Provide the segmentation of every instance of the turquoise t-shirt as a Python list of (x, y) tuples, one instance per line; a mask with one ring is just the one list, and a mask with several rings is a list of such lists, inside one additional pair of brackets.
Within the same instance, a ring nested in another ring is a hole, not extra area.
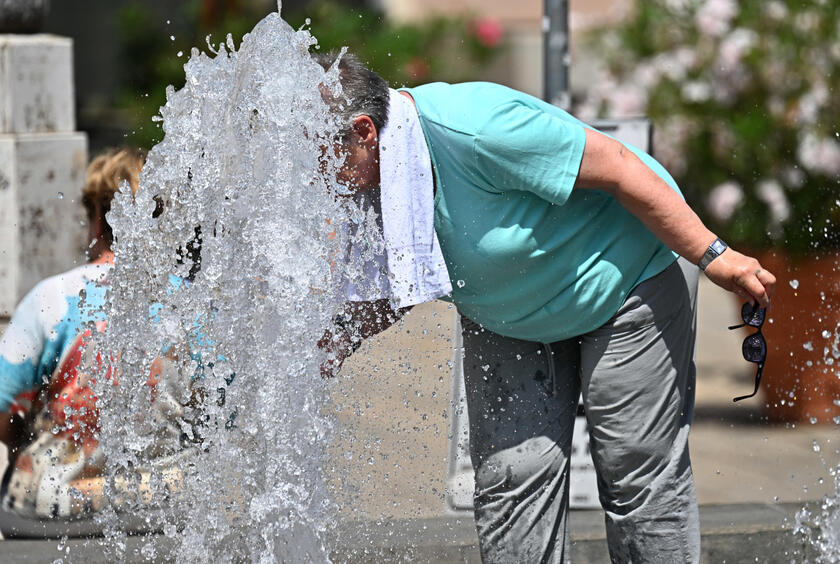
[[(436, 174), (435, 228), (454, 289), (450, 298), (462, 314), (493, 331), (509, 337), (544, 342), (566, 339), (592, 331), (611, 319), (635, 285), (659, 273), (674, 261), (676, 255), (605, 191), (573, 188), (584, 151), (586, 126), (563, 110), (529, 95), (492, 83), (430, 84), (405, 90), (414, 98)], [(659, 163), (638, 148), (627, 147), (678, 192), (677, 184)]]

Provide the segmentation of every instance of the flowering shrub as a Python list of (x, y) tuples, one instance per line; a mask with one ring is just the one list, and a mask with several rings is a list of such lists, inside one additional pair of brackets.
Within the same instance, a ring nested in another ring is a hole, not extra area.
[(676, 177), (690, 202), (711, 228), (730, 243), (754, 249), (780, 245), (794, 254), (812, 253), (840, 248), (840, 65), (840, 3), (833, 0), (640, 0), (627, 20), (618, 27), (596, 32), (594, 44), (606, 61), (603, 79), (593, 86), (579, 111), (584, 117), (648, 114), (655, 123), (655, 154)]

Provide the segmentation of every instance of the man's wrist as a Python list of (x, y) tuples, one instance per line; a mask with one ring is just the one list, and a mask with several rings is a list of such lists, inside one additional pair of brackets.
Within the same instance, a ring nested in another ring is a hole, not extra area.
[(722, 254), (729, 246), (720, 238), (716, 238), (709, 246), (697, 264), (701, 270), (705, 270), (709, 264)]
[(360, 348), (363, 341), (361, 327), (361, 323), (351, 318), (351, 317), (339, 314), (334, 317), (333, 321), (336, 329), (342, 332), (347, 336), (349, 345), (348, 348), (348, 353), (351, 354)]

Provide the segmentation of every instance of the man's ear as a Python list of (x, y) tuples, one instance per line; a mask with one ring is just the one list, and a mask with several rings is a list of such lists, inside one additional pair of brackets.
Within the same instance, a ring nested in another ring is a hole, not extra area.
[(369, 116), (365, 115), (362, 115), (355, 118), (352, 125), (353, 131), (356, 133), (358, 142), (361, 144), (371, 148), (378, 142), (378, 134), (375, 126)]

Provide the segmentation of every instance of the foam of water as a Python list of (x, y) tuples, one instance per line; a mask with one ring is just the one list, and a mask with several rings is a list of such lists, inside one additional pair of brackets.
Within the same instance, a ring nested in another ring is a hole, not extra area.
[[(148, 514), (153, 527), (161, 527), (173, 548), (170, 556), (150, 540), (141, 554), (148, 558), (173, 557), (182, 562), (260, 561), (328, 561), (324, 539), (333, 510), (322, 469), (333, 426), (325, 410), (329, 382), (319, 375), (323, 355), (315, 344), (341, 304), (332, 284), (341, 262), (336, 260), (345, 236), (334, 228), (352, 214), (345, 199), (334, 197), (335, 163), (324, 160), (337, 127), (321, 96), (321, 88), (340, 91), (334, 71), (326, 72), (307, 55), (314, 40), (306, 30), (292, 30), (276, 12), (259, 23), (236, 50), (231, 39), (209, 55), (194, 50), (185, 67), (187, 84), (179, 91), (168, 88), (166, 105), (160, 110), (166, 138), (149, 153), (135, 201), (118, 193), (108, 218), (114, 230), (116, 263), (111, 278), (109, 325), (98, 346), (105, 360), (97, 384), (111, 508), (103, 514), (112, 548), (124, 546), (118, 513)], [(200, 227), (201, 240), (200, 270), (191, 284), (182, 282), (194, 264), (184, 252)], [(163, 382), (150, 386), (149, 370), (164, 357)], [(117, 386), (104, 375), (106, 365), (116, 377)]]

